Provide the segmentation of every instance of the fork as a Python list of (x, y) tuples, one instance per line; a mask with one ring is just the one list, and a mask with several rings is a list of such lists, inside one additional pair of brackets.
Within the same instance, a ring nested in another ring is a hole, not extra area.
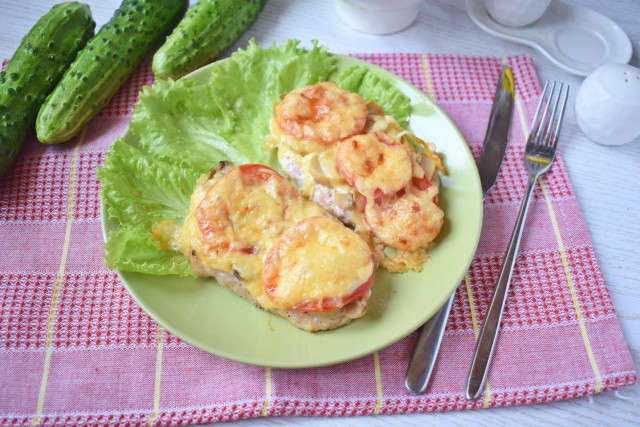
[(524, 152), (524, 164), (528, 173), (528, 180), (524, 196), (511, 238), (508, 245), (492, 298), (485, 317), (477, 342), (466, 385), (466, 398), (472, 400), (477, 398), (485, 381), (488, 369), (492, 358), (504, 307), (508, 293), (510, 281), (514, 266), (532, 192), (538, 179), (549, 170), (554, 160), (558, 144), (558, 138), (563, 119), (569, 88), (567, 84), (547, 81), (544, 86), (539, 104), (536, 110)]

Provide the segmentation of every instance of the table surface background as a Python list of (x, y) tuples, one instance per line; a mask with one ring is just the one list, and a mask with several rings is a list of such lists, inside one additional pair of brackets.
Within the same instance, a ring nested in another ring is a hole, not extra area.
[[(411, 27), (399, 33), (383, 36), (368, 35), (349, 29), (337, 16), (332, 0), (269, 0), (258, 21), (228, 52), (244, 47), (250, 37), (255, 37), (257, 43), (264, 46), (290, 38), (298, 38), (303, 46), (310, 46), (313, 38), (335, 53), (403, 52), (412, 53), (442, 53), (480, 56), (531, 55), (541, 80), (557, 80), (570, 83), (572, 90), (563, 127), (560, 147), (597, 256), (624, 334), (631, 351), (636, 370), (640, 370), (640, 231), (640, 138), (622, 146), (601, 146), (585, 138), (577, 126), (573, 112), (575, 96), (583, 79), (560, 69), (535, 49), (487, 34), (473, 23), (466, 13), (465, 0), (425, 0), (416, 21)], [(568, 401), (527, 406), (441, 413), (337, 418), (274, 418), (237, 421), (227, 424), (252, 426), (301, 424), (313, 426), (352, 425), (415, 425), (436, 424), (459, 425), (475, 424), (484, 425), (542, 424), (547, 425), (585, 424), (634, 425), (640, 417), (640, 384), (615, 391)], [(31, 26), (58, 0), (23, 0), (19, 2), (0, 0), (0, 58), (9, 58)], [(587, 7), (611, 18), (625, 31), (632, 41), (634, 54), (629, 64), (640, 67), (640, 0), (565, 0), (566, 3)], [(82, 0), (90, 5), (97, 28), (109, 20), (120, 0)]]

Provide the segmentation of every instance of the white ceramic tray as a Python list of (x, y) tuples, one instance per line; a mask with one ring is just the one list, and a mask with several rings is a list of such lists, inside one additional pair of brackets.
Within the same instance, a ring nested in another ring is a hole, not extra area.
[(522, 27), (510, 27), (499, 24), (493, 20), (487, 11), (483, 1), (477, 0), (466, 0), (467, 12), (472, 20), (482, 29), (498, 37), (532, 46), (540, 51), (559, 67), (571, 73), (581, 76), (586, 76), (600, 66), (609, 63), (627, 63), (632, 55), (632, 45), (626, 33), (614, 22), (601, 14), (585, 8), (566, 4), (557, 0), (553, 0), (543, 16), (535, 23)]

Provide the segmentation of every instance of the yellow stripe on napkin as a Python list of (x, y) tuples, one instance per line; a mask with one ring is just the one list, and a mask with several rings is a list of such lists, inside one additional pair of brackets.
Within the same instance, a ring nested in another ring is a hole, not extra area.
[(261, 416), (267, 416), (267, 410), (271, 399), (272, 391), (271, 368), (266, 367), (265, 370), (265, 399), (261, 413)]
[(425, 54), (423, 54), (422, 57), (423, 75), (424, 73), (425, 82), (427, 90), (429, 97), (433, 99), (434, 98), (434, 94), (430, 78), (430, 75), (427, 63), (427, 58)]
[(473, 296), (470, 281), (467, 273), (464, 277), (466, 291), (467, 293), (473, 329), (475, 338), (478, 339), (479, 330), (479, 326), (477, 320), (477, 316), (475, 308), (475, 304)]
[[(547, 207), (550, 219), (555, 236), (565, 275), (567, 285), (571, 295), (574, 308), (580, 329), (585, 349), (594, 374), (596, 378), (595, 387), (595, 393), (600, 392), (602, 387), (601, 375), (593, 351), (581, 311), (579, 302), (577, 298), (566, 258), (566, 254), (562, 238), (550, 198), (540, 177), (538, 181), (540, 187)], [(525, 139), (527, 139), (530, 133), (520, 100), (516, 97), (516, 105), (524, 133)]]
[(162, 335), (163, 329), (158, 323), (157, 328), (157, 342), (156, 363), (156, 367), (154, 385), (154, 392), (153, 411), (150, 416), (146, 424), (147, 426), (151, 426), (155, 420), (159, 412), (162, 371), (162, 364), (163, 346)]
[(538, 179), (539, 184), (543, 194), (549, 213), (550, 218), (557, 242), (567, 284), (569, 288), (574, 308), (579, 325), (582, 337), (589, 361), (596, 379), (594, 392), (597, 393), (601, 391), (602, 384), (601, 375), (593, 351), (581, 311), (579, 302), (577, 298), (567, 261), (564, 246), (552, 204), (542, 180)]
[(382, 403), (383, 398), (383, 394), (381, 374), (379, 354), (377, 351), (373, 353), (374, 359), (374, 366), (376, 385), (376, 389), (377, 395), (376, 404), (374, 408), (373, 414), (378, 414)]
[(55, 282), (48, 315), (45, 348), (45, 356), (43, 370), (39, 392), (36, 411), (36, 415), (32, 421), (31, 426), (37, 425), (42, 414), (50, 368), (52, 350), (51, 346), (53, 333), (56, 321), (56, 314), (61, 283), (63, 279), (68, 253), (70, 243), (75, 186), (75, 177), (76, 165), (79, 149), (84, 140), (86, 133), (86, 127), (84, 127), (72, 152), (69, 174), (69, 187), (67, 197), (66, 216), (66, 227), (59, 267)]

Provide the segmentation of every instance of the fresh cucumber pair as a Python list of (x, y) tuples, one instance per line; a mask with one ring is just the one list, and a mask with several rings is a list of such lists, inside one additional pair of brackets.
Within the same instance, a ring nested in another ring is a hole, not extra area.
[(188, 0), (124, 0), (111, 19), (91, 38), (65, 73), (61, 80), (40, 109), (35, 126), (38, 140), (44, 143), (56, 144), (69, 140), (75, 135), (103, 108), (132, 73), (157, 41), (174, 26), (188, 7)]
[[(92, 37), (95, 25), (87, 5), (75, 2), (62, 3), (55, 6), (37, 22), (23, 40), (0, 77), (0, 176), (4, 174), (14, 161), (27, 134), (34, 125), (38, 140), (47, 144), (62, 143), (74, 137), (109, 101), (161, 36), (172, 28), (188, 7), (188, 0), (124, 0), (111, 19)], [(154, 56), (152, 66), (154, 74), (160, 78), (179, 77), (213, 60), (241, 36), (255, 20), (265, 4), (267, 0), (200, 0), (190, 10)]]
[(95, 26), (88, 5), (75, 2), (59, 3), (39, 19), (22, 41), (0, 77), (0, 176), (5, 173), (15, 159), (28, 132), (35, 126), (37, 137), (43, 143), (53, 144), (67, 141), (79, 132), (98, 111), (103, 108), (161, 36), (173, 28), (188, 7), (188, 0), (124, 0), (111, 19), (93, 36)]
[(34, 126), (39, 110), (45, 99), (55, 87), (71, 62), (93, 34), (95, 26), (88, 5), (76, 2), (67, 2), (54, 5), (49, 12), (40, 18), (30, 31), (25, 35), (16, 51), (8, 63), (6, 69), (0, 73), (0, 176), (4, 174), (16, 158), (27, 134)]

